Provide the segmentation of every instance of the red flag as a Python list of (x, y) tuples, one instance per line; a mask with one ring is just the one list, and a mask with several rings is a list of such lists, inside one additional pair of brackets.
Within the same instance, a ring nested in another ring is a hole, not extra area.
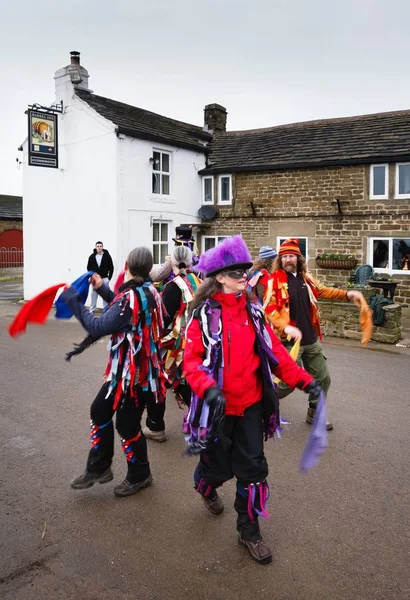
[(60, 283), (45, 290), (23, 305), (22, 307), (15, 317), (8, 330), (11, 337), (15, 337), (20, 334), (25, 332), (28, 323), (33, 323), (44, 324), (52, 307), (57, 291), (62, 287), (66, 285), (65, 283)]

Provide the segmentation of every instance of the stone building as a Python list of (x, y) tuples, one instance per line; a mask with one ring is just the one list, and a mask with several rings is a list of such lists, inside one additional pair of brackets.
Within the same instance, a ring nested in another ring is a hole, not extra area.
[(214, 206), (218, 214), (212, 221), (203, 223), (201, 246), (204, 251), (225, 236), (242, 233), (254, 256), (261, 245), (268, 244), (277, 247), (283, 238), (294, 236), (300, 238), (310, 269), (324, 282), (346, 282), (351, 272), (343, 270), (318, 269), (315, 260), (319, 252), (354, 254), (359, 264), (371, 264), (377, 272), (390, 275), (398, 283), (395, 300), (410, 307), (410, 260), (406, 261), (406, 254), (410, 259), (410, 110), (298, 123), (248, 131), (226, 131), (226, 109), (216, 104), (220, 116), (214, 123), (213, 139), (210, 145), (207, 166), (202, 172), (202, 204)]

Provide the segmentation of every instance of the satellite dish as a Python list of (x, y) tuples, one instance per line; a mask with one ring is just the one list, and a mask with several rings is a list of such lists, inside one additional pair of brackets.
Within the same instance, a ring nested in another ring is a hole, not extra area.
[(217, 216), (217, 211), (215, 207), (213, 206), (202, 206), (198, 211), (198, 216), (202, 219), (206, 221), (210, 221), (215, 218), (216, 214)]

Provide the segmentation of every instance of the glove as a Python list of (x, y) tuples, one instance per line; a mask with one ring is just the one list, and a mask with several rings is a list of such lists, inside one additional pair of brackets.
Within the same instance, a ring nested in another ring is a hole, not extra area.
[(309, 404), (313, 405), (314, 406), (316, 405), (320, 395), (323, 390), (321, 386), (317, 381), (313, 380), (308, 386), (304, 388), (304, 392), (309, 394)]
[(217, 386), (211, 386), (211, 387), (207, 389), (204, 395), (204, 401), (209, 405), (214, 405), (221, 396), (223, 400), (225, 400), (223, 395), (219, 387)]

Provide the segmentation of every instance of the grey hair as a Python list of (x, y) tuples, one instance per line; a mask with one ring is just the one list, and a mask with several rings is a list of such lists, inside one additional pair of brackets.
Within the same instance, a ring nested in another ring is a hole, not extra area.
[(156, 267), (151, 270), (150, 275), (152, 281), (157, 282), (162, 282), (168, 278), (172, 271), (172, 267), (171, 260), (167, 259), (163, 264)]
[(182, 245), (174, 248), (171, 257), (171, 262), (173, 266), (178, 267), (179, 271), (178, 275), (186, 275), (186, 269), (189, 268), (192, 263), (192, 252), (186, 245)]
[(151, 251), (145, 247), (137, 247), (130, 252), (127, 258), (128, 269), (133, 278), (136, 280), (138, 285), (140, 285), (148, 278), (153, 265), (153, 257)]

